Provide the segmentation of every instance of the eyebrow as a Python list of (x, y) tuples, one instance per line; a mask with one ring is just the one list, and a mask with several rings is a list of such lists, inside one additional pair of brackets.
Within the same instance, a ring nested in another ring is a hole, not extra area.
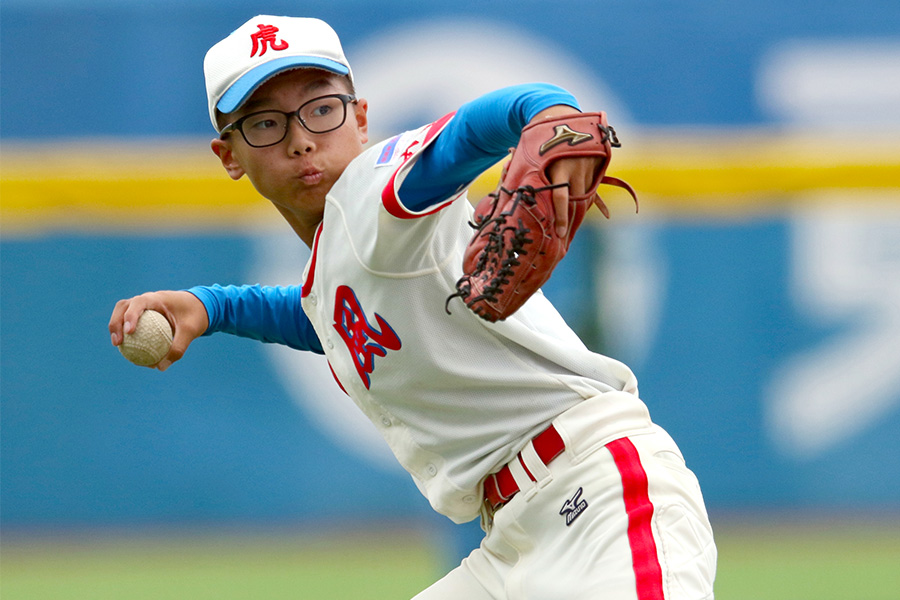
[[(323, 75), (323, 76), (315, 79), (303, 85), (303, 90), (308, 93), (327, 87), (332, 83), (332, 79), (327, 75)], [(262, 97), (249, 100), (240, 108), (247, 114), (254, 111), (254, 109), (259, 108), (271, 102), (270, 98), (266, 97)]]

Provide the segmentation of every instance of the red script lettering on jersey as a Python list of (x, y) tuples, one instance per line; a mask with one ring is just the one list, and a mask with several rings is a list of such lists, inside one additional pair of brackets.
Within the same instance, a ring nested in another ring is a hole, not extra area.
[(386, 357), (388, 350), (399, 350), (402, 342), (389, 324), (378, 313), (374, 314), (378, 329), (370, 324), (353, 290), (345, 284), (337, 288), (335, 301), (334, 326), (349, 349), (357, 371), (367, 390), (371, 385), (370, 375), (374, 370), (374, 356)]
[(279, 30), (276, 26), (259, 24), (257, 26), (259, 30), (251, 35), (252, 47), (251, 57), (255, 56), (259, 49), (259, 56), (263, 56), (269, 47), (276, 51), (286, 50), (289, 46), (287, 42), (283, 40), (277, 40), (276, 35)]

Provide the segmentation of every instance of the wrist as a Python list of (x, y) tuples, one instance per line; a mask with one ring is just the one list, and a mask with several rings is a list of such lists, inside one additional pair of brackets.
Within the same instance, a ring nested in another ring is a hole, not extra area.
[(580, 114), (580, 111), (572, 106), (560, 104), (561, 105), (554, 105), (540, 111), (529, 121), (529, 124), (533, 124), (548, 119), (556, 118), (568, 115)]

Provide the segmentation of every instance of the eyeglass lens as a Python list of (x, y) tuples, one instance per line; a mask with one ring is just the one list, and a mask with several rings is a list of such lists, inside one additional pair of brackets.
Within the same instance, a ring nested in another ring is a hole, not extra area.
[[(346, 103), (339, 97), (315, 98), (301, 106), (298, 112), (301, 122), (311, 133), (324, 133), (340, 127), (345, 119)], [(276, 144), (284, 138), (288, 124), (288, 115), (279, 111), (264, 111), (248, 116), (241, 125), (242, 132), (248, 143), (255, 146), (264, 146)]]

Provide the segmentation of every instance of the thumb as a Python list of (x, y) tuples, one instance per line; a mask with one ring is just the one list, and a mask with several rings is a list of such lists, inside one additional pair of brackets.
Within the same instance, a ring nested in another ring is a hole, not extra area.
[(187, 350), (187, 345), (191, 342), (188, 340), (185, 344), (185, 341), (180, 339), (176, 336), (168, 353), (156, 366), (158, 370), (163, 371), (167, 370), (173, 363), (181, 359)]
[(186, 327), (175, 326), (174, 331), (173, 341), (167, 354), (156, 366), (157, 370), (164, 371), (167, 369), (175, 362), (181, 359), (184, 355), (188, 347), (195, 337), (187, 331)]

